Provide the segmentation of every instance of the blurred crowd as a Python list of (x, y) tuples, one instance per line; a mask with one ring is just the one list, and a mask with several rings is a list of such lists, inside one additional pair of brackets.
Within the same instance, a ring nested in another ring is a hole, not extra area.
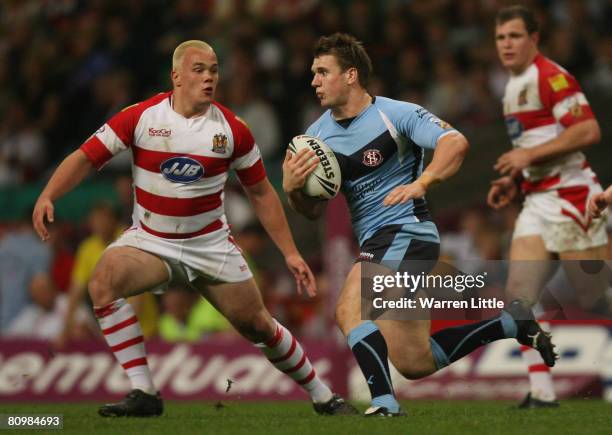
[[(430, 0), (426, 1), (318, 0), (5, 0), (0, 3), (0, 187), (43, 178), (51, 166), (85, 140), (110, 116), (128, 105), (170, 88), (169, 74), (173, 47), (185, 39), (203, 39), (214, 47), (222, 64), (218, 100), (230, 107), (249, 123), (266, 160), (278, 158), (289, 138), (302, 131), (320, 112), (310, 85), (313, 46), (318, 36), (341, 30), (352, 33), (365, 43), (375, 65), (371, 92), (418, 103), (455, 125), (480, 125), (501, 118), (499, 102), (507, 76), (497, 63), (493, 38), (494, 16), (499, 7), (513, 2), (502, 0)], [(536, 12), (542, 28), (542, 50), (578, 77), (590, 96), (612, 93), (612, 5), (606, 0), (523, 1)], [(118, 160), (114, 166), (129, 166), (129, 159)]]
[[(286, 143), (319, 115), (320, 109), (310, 86), (312, 49), (318, 36), (339, 31), (351, 32), (364, 42), (375, 66), (370, 92), (421, 104), (455, 126), (479, 127), (501, 119), (500, 100), (507, 77), (497, 62), (493, 37), (494, 16), (498, 8), (515, 2), (499, 0), (390, 0), (386, 1), (362, 0), (3, 0), (0, 4), (0, 188), (44, 181), (56, 164), (120, 109), (170, 87), (171, 54), (177, 44), (188, 39), (204, 39), (214, 47), (220, 60), (221, 83), (216, 97), (248, 122), (268, 167), (278, 167)], [(131, 222), (131, 180), (124, 175), (131, 162), (127, 154), (110, 162), (119, 204), (98, 203), (90, 210), (88, 220), (79, 225), (57, 222), (51, 242), (43, 245), (34, 234), (27, 214), (20, 222), (0, 223), (0, 334), (39, 336), (58, 344), (99, 334), (87, 302), (86, 285), (96, 262), (106, 245)], [(612, 3), (606, 0), (521, 1), (536, 12), (541, 25), (542, 51), (578, 77), (589, 99), (612, 97)], [(298, 335), (318, 337), (328, 334), (327, 321), (321, 314), (329, 288), (318, 256), (309, 259), (318, 277), (320, 296), (312, 300), (295, 298), (293, 278), (278, 268), (279, 261), (270, 261), (271, 243), (254, 219), (236, 186), (229, 186), (225, 202), (236, 239), (248, 258), (271, 312)], [(197, 340), (213, 336), (233, 336), (231, 328), (211, 305), (188, 289), (172, 287), (162, 295), (149, 294), (129, 301), (137, 308), (146, 337), (159, 336), (167, 340)], [(444, 258), (486, 260), (505, 258), (517, 209), (512, 207), (500, 214), (471, 206), (439, 220)]]

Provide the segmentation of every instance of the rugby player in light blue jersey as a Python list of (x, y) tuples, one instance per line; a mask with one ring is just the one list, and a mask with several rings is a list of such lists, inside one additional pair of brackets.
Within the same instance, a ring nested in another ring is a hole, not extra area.
[[(336, 33), (319, 39), (314, 52), (312, 84), (325, 112), (306, 132), (323, 140), (334, 152), (339, 162), (342, 174), (342, 190), (349, 205), (353, 226), (361, 247), (361, 252), (347, 278), (337, 302), (336, 321), (347, 340), (368, 384), (373, 401), (365, 415), (399, 416), (403, 414), (394, 395), (387, 358), (405, 378), (414, 379), (426, 376), (448, 365), (484, 344), (498, 339), (515, 338), (521, 343), (538, 349), (548, 365), (554, 365), (555, 355), (549, 336), (541, 330), (530, 311), (517, 301), (510, 304), (495, 318), (462, 326), (442, 330), (430, 337), (430, 322), (426, 320), (361, 320), (361, 267), (383, 265), (392, 270), (410, 269), (415, 260), (424, 260), (433, 265), (439, 254), (439, 237), (435, 224), (431, 221), (424, 196), (431, 185), (444, 181), (458, 171), (470, 145), (463, 135), (418, 105), (370, 95), (366, 89), (372, 65), (363, 45), (350, 35)], [(307, 177), (318, 164), (313, 152), (305, 149), (293, 156), (288, 151), (283, 166), (283, 188), (293, 209), (312, 219), (322, 215), (326, 202), (304, 196), (301, 190)], [(434, 151), (431, 163), (423, 171), (423, 155), (426, 148)]]

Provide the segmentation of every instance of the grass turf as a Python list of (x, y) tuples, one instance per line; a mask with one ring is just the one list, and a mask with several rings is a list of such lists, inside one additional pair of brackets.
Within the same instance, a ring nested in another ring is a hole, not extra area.
[[(386, 419), (367, 419), (360, 416), (350, 417), (323, 417), (316, 415), (307, 402), (225, 402), (221, 408), (210, 402), (167, 402), (164, 416), (150, 419), (102, 418), (97, 415), (97, 403), (55, 404), (0, 404), (0, 413), (58, 413), (64, 416), (64, 433), (85, 434), (199, 434), (203, 433), (226, 434), (387, 434), (417, 434), (421, 435), (448, 434), (554, 434), (610, 434), (612, 423), (612, 405), (597, 400), (563, 401), (561, 409), (527, 410), (516, 410), (513, 403), (505, 402), (411, 401), (402, 403), (409, 417)], [(19, 433), (41, 433), (40, 430), (20, 430)]]

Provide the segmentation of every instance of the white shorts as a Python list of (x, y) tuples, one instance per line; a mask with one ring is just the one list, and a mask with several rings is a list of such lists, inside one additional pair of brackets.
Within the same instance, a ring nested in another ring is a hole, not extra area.
[(190, 285), (196, 278), (201, 277), (213, 282), (228, 283), (241, 282), (249, 279), (253, 276), (240, 250), (233, 240), (228, 229), (223, 229), (188, 239), (179, 239), (175, 240), (159, 238), (139, 228), (129, 228), (117, 240), (107, 247), (107, 249), (123, 246), (130, 246), (152, 254), (163, 260), (171, 276), (167, 282), (152, 291), (157, 292), (165, 290), (170, 283)]
[[(527, 195), (523, 204), (523, 208), (516, 221), (513, 238), (537, 235), (542, 237), (547, 251), (555, 253), (570, 251), (582, 250), (607, 244), (606, 222), (607, 218), (606, 214), (592, 220), (586, 213), (586, 205), (583, 200), (578, 204), (560, 196), (557, 190), (542, 192), (536, 192)], [(598, 185), (593, 185), (586, 200), (602, 189)]]

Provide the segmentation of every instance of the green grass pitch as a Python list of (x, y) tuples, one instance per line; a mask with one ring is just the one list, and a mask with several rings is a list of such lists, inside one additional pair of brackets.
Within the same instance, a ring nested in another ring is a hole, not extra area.
[[(401, 404), (409, 415), (404, 418), (382, 419), (367, 419), (361, 416), (349, 417), (323, 417), (316, 415), (307, 402), (223, 402), (223, 407), (215, 406), (215, 402), (167, 402), (164, 416), (150, 419), (105, 419), (97, 416), (97, 403), (59, 404), (0, 404), (0, 413), (61, 413), (64, 417), (64, 429), (53, 433), (96, 434), (229, 434), (351, 434), (415, 434), (419, 435), (450, 434), (514, 434), (527, 435), (544, 434), (548, 435), (569, 434), (610, 434), (612, 430), (612, 404), (594, 400), (564, 401), (560, 409), (532, 410), (525, 411), (514, 409), (511, 402), (449, 401), (412, 401)], [(20, 434), (31, 433), (52, 432), (39, 430), (18, 430)], [(362, 410), (366, 407), (362, 404), (358, 407)]]

